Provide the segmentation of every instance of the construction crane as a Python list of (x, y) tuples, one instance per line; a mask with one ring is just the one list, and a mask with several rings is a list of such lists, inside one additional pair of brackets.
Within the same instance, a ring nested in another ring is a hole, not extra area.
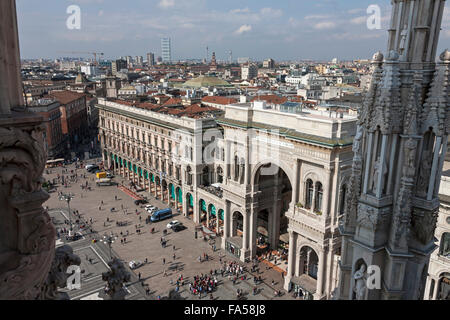
[(79, 52), (74, 51), (70, 52), (60, 52), (58, 53), (71, 54), (92, 54), (94, 57), (95, 65), (98, 65), (97, 56), (97, 55), (104, 56), (104, 53), (92, 52)]

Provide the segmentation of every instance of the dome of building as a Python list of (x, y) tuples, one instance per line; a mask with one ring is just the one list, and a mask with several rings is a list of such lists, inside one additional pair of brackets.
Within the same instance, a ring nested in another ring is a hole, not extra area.
[(214, 87), (232, 87), (232, 85), (228, 82), (219, 78), (211, 76), (199, 76), (199, 77), (192, 79), (188, 81), (183, 84), (183, 87), (193, 88)]

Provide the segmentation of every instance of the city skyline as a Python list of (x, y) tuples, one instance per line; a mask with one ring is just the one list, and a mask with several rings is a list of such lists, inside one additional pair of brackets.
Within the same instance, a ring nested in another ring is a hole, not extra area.
[[(23, 59), (38, 58), (57, 58), (65, 56), (64, 51), (96, 51), (105, 53), (105, 60), (127, 55), (134, 56), (154, 52), (156, 56), (161, 56), (160, 39), (169, 36), (172, 41), (172, 61), (206, 58), (206, 47), (209, 46), (209, 56), (214, 50), (218, 61), (227, 61), (229, 50), (233, 50), (233, 58), (248, 57), (260, 61), (268, 57), (278, 60), (299, 60), (303, 59), (330, 60), (335, 57), (344, 60), (371, 57), (376, 48), (385, 48), (391, 5), (386, 1), (344, 1), (326, 0), (311, 4), (305, 1), (286, 1), (279, 3), (265, 0), (257, 3), (231, 1), (220, 3), (203, 0), (176, 0), (134, 1), (131, 7), (114, 0), (108, 2), (101, 0), (46, 1), (45, 5), (35, 3), (29, 0), (18, 0), (17, 5), (21, 55)], [(368, 30), (366, 23), (369, 16), (366, 11), (369, 5), (378, 5), (381, 10), (381, 30)], [(70, 15), (66, 13), (67, 7), (74, 4), (81, 8), (81, 29), (68, 30), (66, 21)], [(450, 39), (450, 10), (447, 2), (444, 12), (440, 45), (440, 51)]]

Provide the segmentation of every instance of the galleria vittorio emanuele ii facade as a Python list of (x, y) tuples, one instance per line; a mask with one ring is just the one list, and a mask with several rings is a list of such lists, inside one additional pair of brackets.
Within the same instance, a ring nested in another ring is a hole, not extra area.
[(118, 101), (100, 100), (97, 106), (100, 110), (100, 133), (105, 163), (118, 174), (125, 176), (152, 195), (161, 198), (197, 223), (203, 223), (222, 237), (222, 247), (243, 261), (255, 258), (261, 248), (285, 249), (288, 263), (284, 268), (288, 270), (285, 287), (301, 286), (317, 299), (329, 298), (337, 283), (337, 264), (340, 254), (340, 238), (338, 234), (338, 222), (343, 213), (348, 179), (351, 172), (352, 152), (352, 138), (355, 133), (356, 118), (345, 114), (307, 110), (298, 115), (279, 111), (262, 101), (250, 103), (244, 102), (226, 106), (224, 114), (213, 117), (209, 111), (181, 117), (152, 111), (150, 106), (143, 104), (128, 106)]

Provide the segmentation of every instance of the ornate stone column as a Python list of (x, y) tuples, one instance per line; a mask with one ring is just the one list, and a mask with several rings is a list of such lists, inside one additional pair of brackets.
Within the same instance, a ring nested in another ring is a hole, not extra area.
[(0, 300), (22, 299), (38, 299), (41, 294), (43, 285), (49, 273), (55, 253), (55, 231), (48, 214), (42, 207), (42, 203), (50, 197), (41, 187), (42, 175), (46, 161), (46, 154), (44, 148), (42, 117), (26, 111), (23, 105), (22, 85), (20, 75), (20, 59), (15, 0), (5, 0), (0, 2), (0, 178)]

